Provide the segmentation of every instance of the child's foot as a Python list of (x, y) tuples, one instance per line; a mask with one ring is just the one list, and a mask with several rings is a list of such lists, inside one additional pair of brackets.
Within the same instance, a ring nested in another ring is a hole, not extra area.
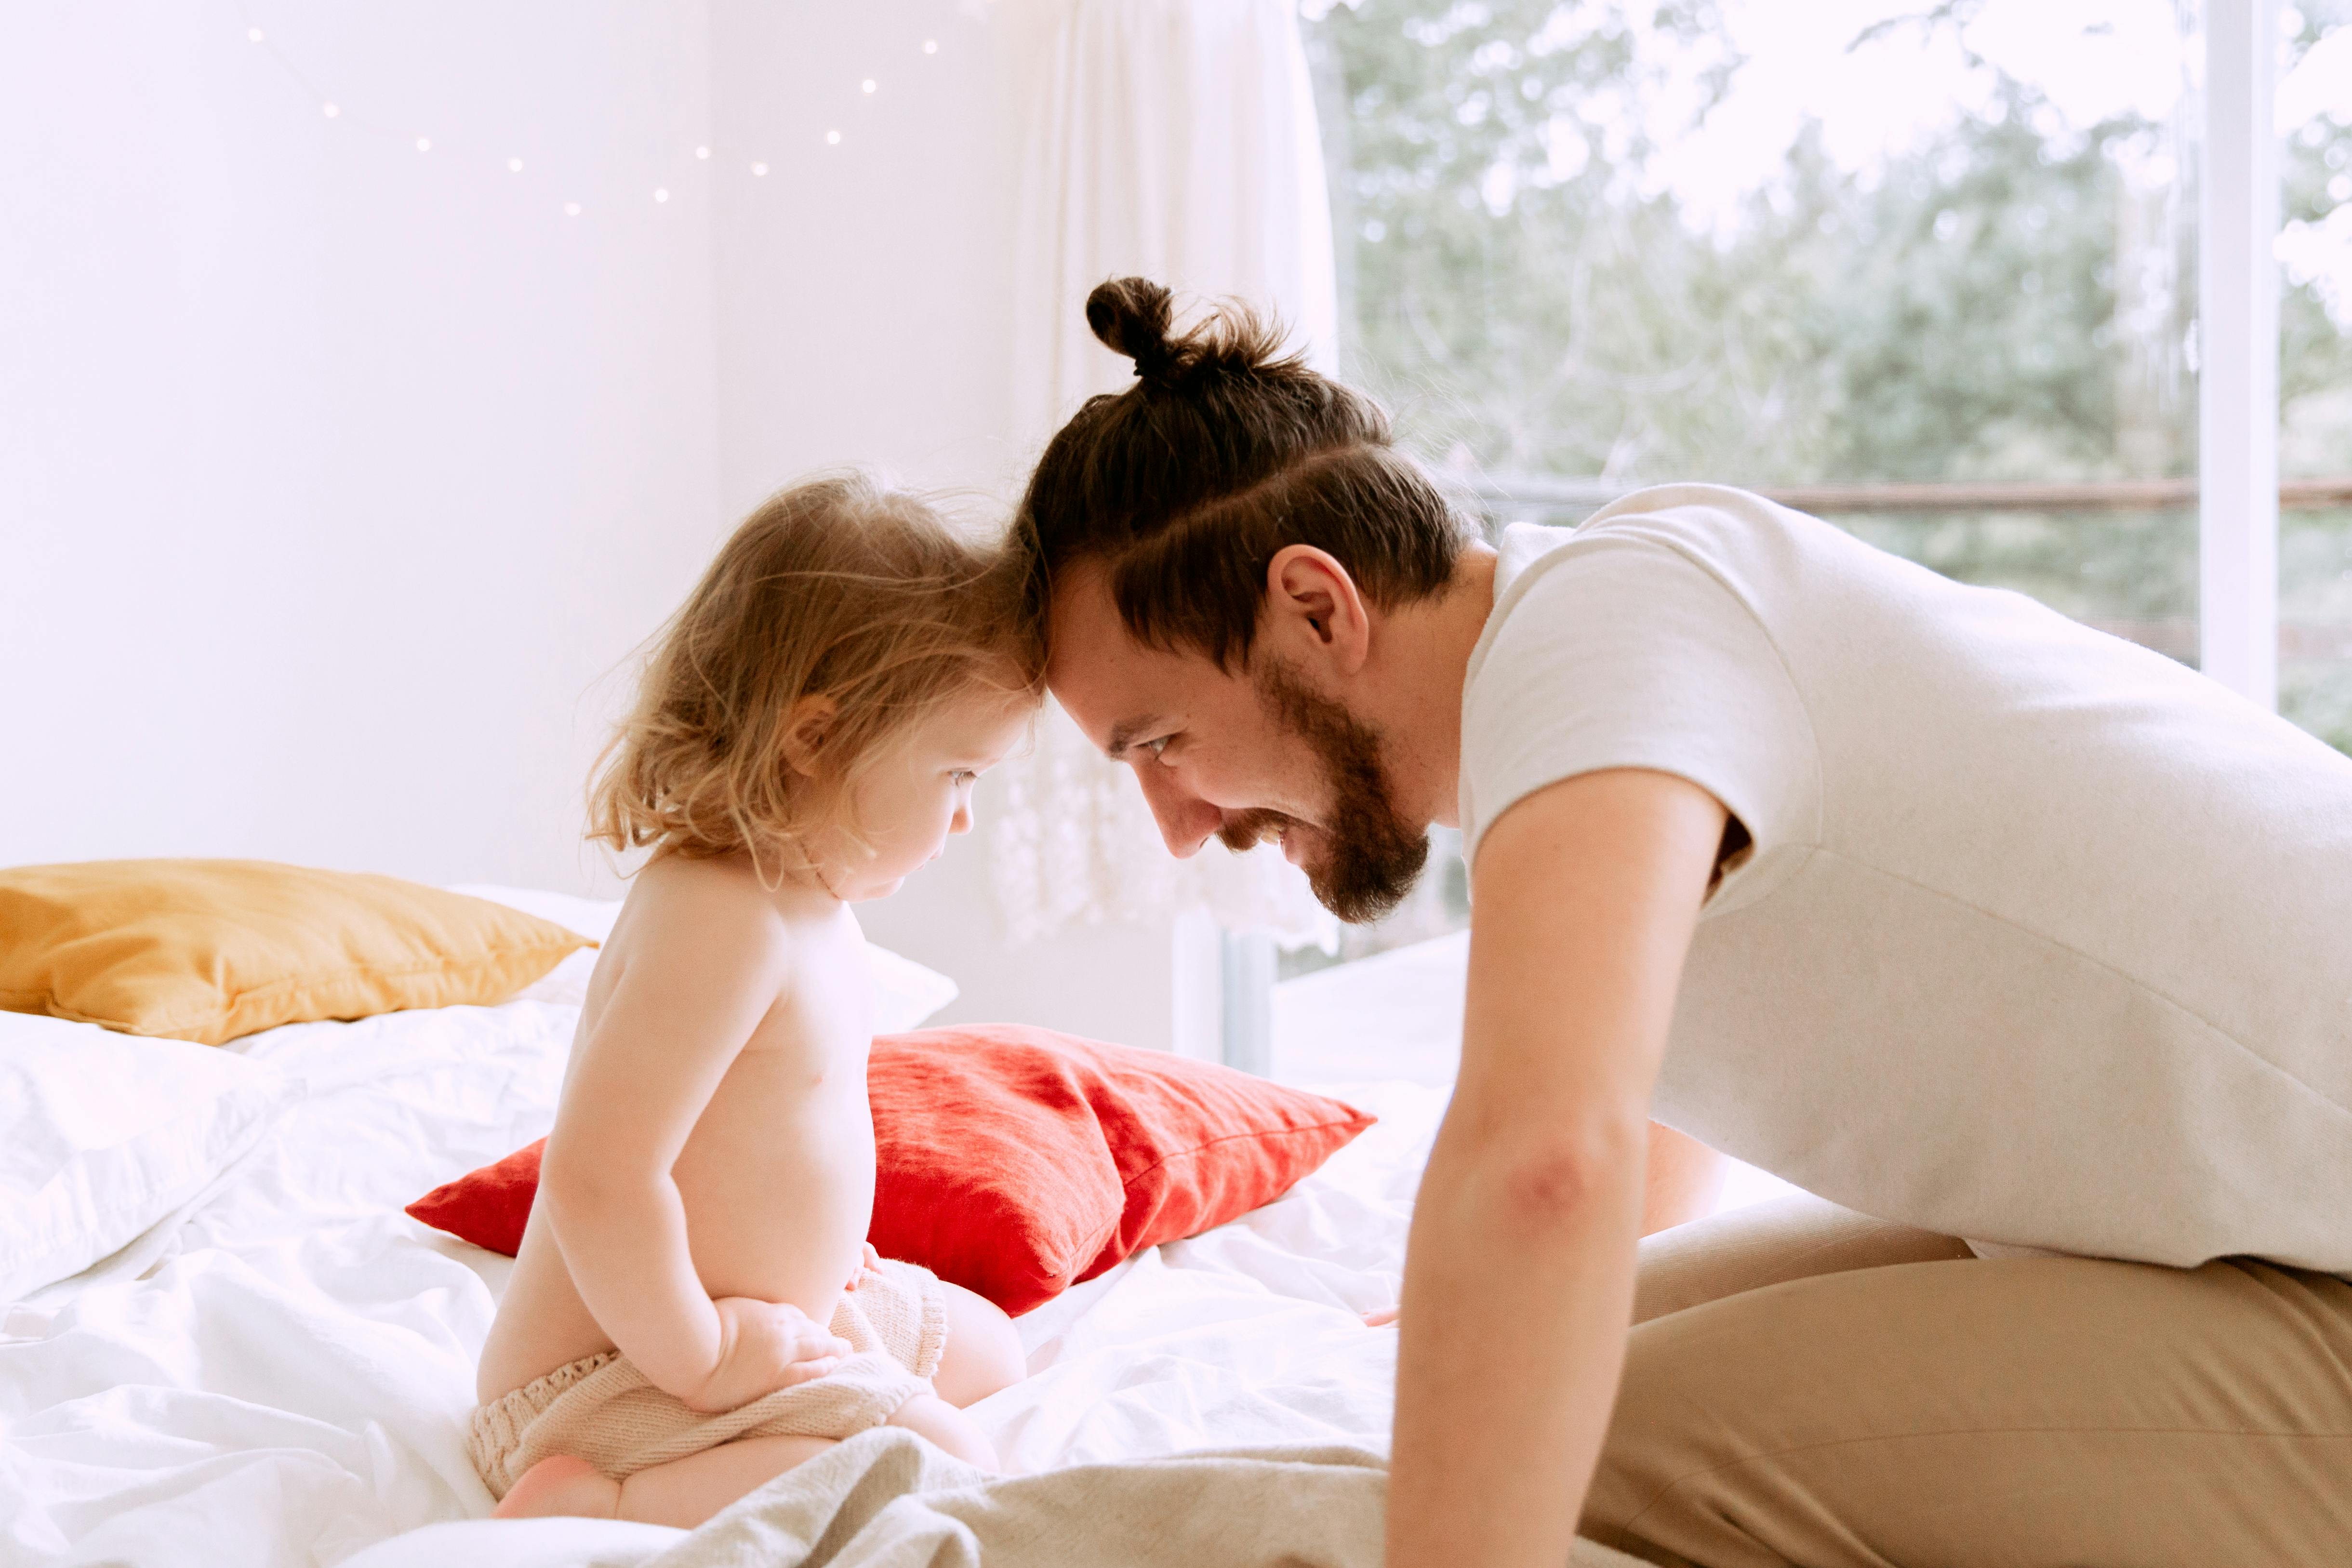
[(559, 1454), (539, 1461), (518, 1480), (493, 1511), (493, 1518), (510, 1519), (563, 1516), (614, 1518), (622, 1494), (620, 1483), (603, 1475), (584, 1460)]

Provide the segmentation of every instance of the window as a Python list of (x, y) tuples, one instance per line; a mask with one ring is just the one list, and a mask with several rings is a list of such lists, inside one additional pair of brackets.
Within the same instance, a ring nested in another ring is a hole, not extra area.
[(2290, 8), (2282, 17), (2288, 47), (2274, 116), (2282, 138), (2283, 218), (2276, 251), (2282, 266), (2279, 464), (2283, 495), (2280, 547), (2280, 689), (2282, 711), (2340, 749), (2352, 751), (2352, 4)]
[(1790, 6), (1772, 0), (1494, 4), (1368, 0), (1328, 15), (1317, 33), (1330, 102), (1351, 372), (1389, 396), (1411, 441), (1475, 491), (1493, 516), (1570, 520), (1639, 483), (1699, 476), (1793, 492), (1870, 538), (1959, 576), (2029, 588), (2065, 609), (2193, 658), (2196, 575), (2193, 485), (2172, 505), (2127, 504), (2113, 481), (2190, 480), (2195, 469), (2193, 204), (2180, 177), (2184, 41), (2162, 0), (2088, 8), (2022, 0), (1922, 9), (1906, 0)]
[[(1657, 480), (1701, 477), (1765, 489), (1957, 579), (2022, 589), (2077, 617), (2194, 664), (2200, 657), (2199, 194), (2205, 57), (2196, 8), (2153, 0), (1367, 0), (1330, 5), (1308, 24), (1339, 247), (1344, 374), (1383, 396), (1409, 445), (1455, 481), (1489, 521), (1575, 521), (1616, 494)], [(2352, 750), (2352, 0), (2280, 6), (2276, 103), (2284, 189), (2280, 466), (2286, 478), (2278, 641), (2284, 711)], [(1419, 939), (1467, 918), (1458, 860), (1390, 923), (1349, 935), (1340, 960)], [(2216, 26), (2262, 15), (2268, 0), (2211, 0)], [(2267, 627), (2268, 603), (2228, 606)], [(1312, 953), (1285, 960), (1292, 974), (1329, 961)]]

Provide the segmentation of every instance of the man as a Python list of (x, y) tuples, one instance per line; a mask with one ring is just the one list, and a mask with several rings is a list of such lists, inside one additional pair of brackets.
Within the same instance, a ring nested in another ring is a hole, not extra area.
[[(1096, 333), (1138, 363), (1134, 388), (1090, 402), (1048, 446), (1018, 520), (1057, 698), (1108, 754), (1132, 764), (1172, 852), (1276, 837), (1337, 914), (1371, 919), (1412, 885), (1432, 821), (1462, 827), (1475, 904), (1461, 1078), (1420, 1193), (1406, 1271), (1388, 1535), (1394, 1568), (1559, 1564), (1577, 1529), (1662, 1564), (2156, 1563), (2352, 1562), (2352, 763), (2181, 668), (2010, 595), (1960, 587), (1742, 491), (1682, 485), (1630, 496), (1573, 531), (1515, 526), (1490, 550), (1453, 515), (1364, 398), (1279, 356), (1273, 333), (1238, 310), (1173, 336), (1166, 290), (1124, 279), (1088, 300)], [(1735, 1153), (1822, 1195), (1637, 1238), (1711, 1189), (1703, 1144)], [(1698, 1141), (1654, 1139), (1651, 1116)]]

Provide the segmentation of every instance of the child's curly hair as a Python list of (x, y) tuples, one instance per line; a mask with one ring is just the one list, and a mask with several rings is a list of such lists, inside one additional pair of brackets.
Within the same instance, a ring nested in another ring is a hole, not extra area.
[[(1041, 678), (1043, 650), (1017, 611), (1019, 587), (1002, 549), (968, 539), (923, 500), (855, 471), (819, 476), (775, 494), (741, 524), (654, 644), (633, 709), (598, 759), (589, 797), (588, 837), (619, 850), (643, 847), (698, 858), (748, 851), (762, 877), (804, 873), (812, 863), (804, 844), (812, 829), (834, 826), (859, 835), (846, 809), (850, 785), (887, 739), (953, 699), (977, 690), (1034, 691)], [(811, 696), (830, 700), (835, 712), (818, 735), (799, 739), (801, 769), (786, 754), (796, 706)]]

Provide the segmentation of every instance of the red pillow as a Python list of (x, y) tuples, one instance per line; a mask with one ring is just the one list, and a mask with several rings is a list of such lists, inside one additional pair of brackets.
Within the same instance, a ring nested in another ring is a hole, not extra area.
[[(870, 1054), (869, 1088), (877, 1141), (877, 1186), (869, 1239), (883, 1255), (921, 1264), (1017, 1315), (1108, 1269), (1135, 1251), (1210, 1229), (1278, 1197), (1375, 1120), (1348, 1105), (1208, 1063), (1014, 1025), (982, 1025), (877, 1037)], [(432, 1192), (407, 1207), (414, 1217), (492, 1250), (511, 1254), (519, 1246), (537, 1184), (542, 1141)]]

